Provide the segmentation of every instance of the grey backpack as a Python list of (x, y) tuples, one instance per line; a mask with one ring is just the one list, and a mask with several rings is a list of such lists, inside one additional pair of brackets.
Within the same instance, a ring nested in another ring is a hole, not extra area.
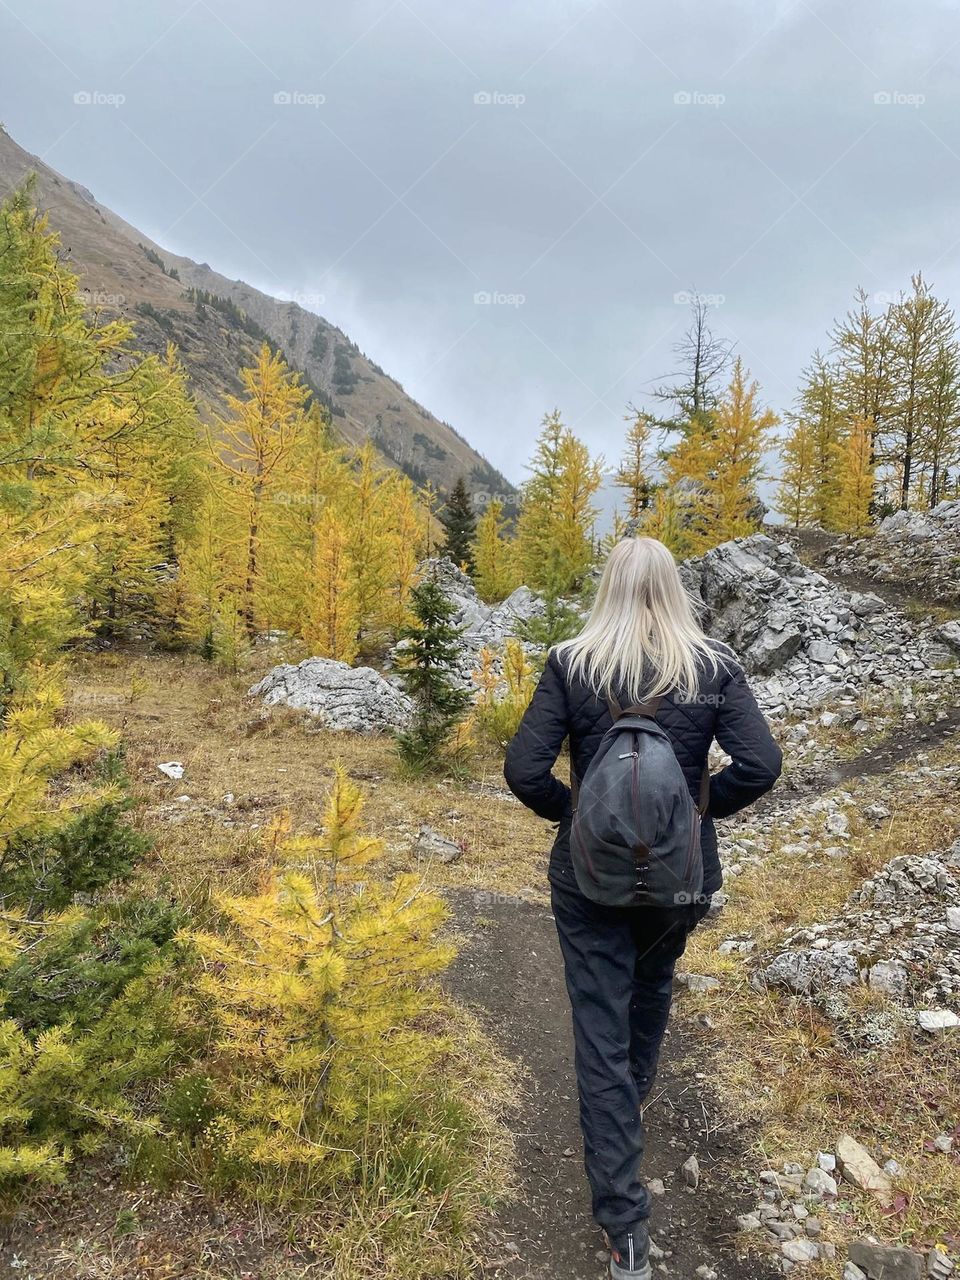
[(705, 769), (701, 790), (701, 809), (694, 802), (668, 736), (656, 720), (662, 697), (623, 708), (613, 699), (608, 701), (613, 724), (604, 737), (578, 788), (575, 784), (570, 846), (573, 865), (580, 892), (593, 901), (606, 906), (672, 908), (696, 902), (702, 896), (704, 872), (700, 841), (700, 816), (708, 796), (709, 774)]

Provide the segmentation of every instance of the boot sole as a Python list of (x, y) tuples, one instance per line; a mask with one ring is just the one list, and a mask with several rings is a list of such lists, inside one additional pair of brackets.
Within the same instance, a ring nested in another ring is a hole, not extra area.
[(649, 1262), (642, 1268), (638, 1270), (627, 1270), (618, 1265), (612, 1257), (610, 1263), (610, 1273), (614, 1280), (652, 1280), (652, 1267)]

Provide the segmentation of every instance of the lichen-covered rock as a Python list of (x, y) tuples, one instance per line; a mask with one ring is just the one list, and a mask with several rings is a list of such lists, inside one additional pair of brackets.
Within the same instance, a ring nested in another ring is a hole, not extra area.
[(443, 864), (449, 864), (457, 861), (463, 856), (463, 846), (443, 836), (433, 828), (428, 825), (422, 825), (419, 830), (416, 843), (416, 852), (422, 857), (429, 859), (434, 859)]
[(837, 1144), (837, 1157), (842, 1178), (847, 1182), (873, 1195), (884, 1205), (892, 1204), (894, 1196), (894, 1185), (889, 1175), (883, 1171), (867, 1149), (858, 1141), (849, 1135), (841, 1135)]
[(855, 959), (849, 955), (809, 949), (786, 949), (758, 971), (758, 979), (767, 985), (781, 987), (797, 994), (807, 995), (833, 988), (852, 986), (859, 981), (860, 971)]
[(361, 733), (394, 731), (407, 726), (411, 713), (410, 699), (370, 667), (351, 667), (346, 663), (314, 656), (294, 665), (286, 664), (275, 667), (248, 691), (251, 696), (260, 697), (267, 706), (282, 704), (304, 711), (313, 716), (327, 729), (352, 731)]
[(784, 938), (780, 953), (758, 958), (754, 980), (814, 996), (863, 981), (901, 1005), (909, 1002), (960, 1007), (960, 935), (951, 926), (954, 912), (960, 909), (960, 841), (943, 853), (897, 856), (851, 895), (843, 911), (832, 920), (793, 931)]

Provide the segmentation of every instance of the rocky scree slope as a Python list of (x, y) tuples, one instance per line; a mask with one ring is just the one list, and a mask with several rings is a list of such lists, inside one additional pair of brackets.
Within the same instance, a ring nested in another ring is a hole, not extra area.
[[(873, 697), (881, 711), (913, 701), (915, 687), (928, 687), (934, 694), (956, 688), (960, 636), (953, 635), (954, 624), (915, 623), (872, 593), (851, 592), (804, 565), (789, 544), (759, 534), (725, 543), (680, 567), (684, 582), (694, 599), (699, 600), (708, 632), (732, 647), (753, 677), (759, 702), (770, 716), (792, 718), (821, 707), (825, 725), (852, 716), (867, 730), (872, 724), (863, 718), (863, 706)], [(314, 657), (296, 667), (278, 667), (250, 691), (323, 717), (326, 727), (374, 730), (400, 726), (406, 713), (391, 680), (366, 668), (353, 673), (343, 664)], [(499, 651), (521, 623), (544, 615), (544, 600), (523, 585), (497, 606), (481, 602), (470, 579), (445, 556), (421, 562), (420, 573), (433, 575), (453, 608), (453, 623), (461, 629), (460, 652), (453, 675), (471, 689), (482, 646)], [(338, 708), (335, 689), (348, 686), (357, 702), (346, 717)], [(395, 663), (401, 647), (390, 656)]]
[(683, 580), (694, 598), (702, 601), (705, 626), (711, 635), (731, 646), (752, 676), (760, 705), (771, 716), (792, 715), (861, 698), (866, 691), (888, 699), (903, 695), (916, 681), (952, 686), (956, 680), (956, 660), (960, 653), (960, 633), (953, 624), (916, 624), (876, 594), (851, 591), (803, 564), (792, 546), (762, 533), (727, 542), (680, 566)]
[(874, 579), (878, 583), (901, 584), (908, 590), (948, 608), (960, 606), (960, 498), (938, 504), (928, 512), (899, 511), (884, 519), (871, 537), (839, 542), (824, 553), (823, 564), (828, 571)]

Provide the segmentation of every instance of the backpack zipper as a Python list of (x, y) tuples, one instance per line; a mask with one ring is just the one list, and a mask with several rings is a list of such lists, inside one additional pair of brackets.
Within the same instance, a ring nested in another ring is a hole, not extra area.
[(635, 749), (621, 758), (633, 757), (631, 785), (636, 829), (640, 831), (640, 802), (639, 779), (639, 737), (635, 732), (633, 736)]

